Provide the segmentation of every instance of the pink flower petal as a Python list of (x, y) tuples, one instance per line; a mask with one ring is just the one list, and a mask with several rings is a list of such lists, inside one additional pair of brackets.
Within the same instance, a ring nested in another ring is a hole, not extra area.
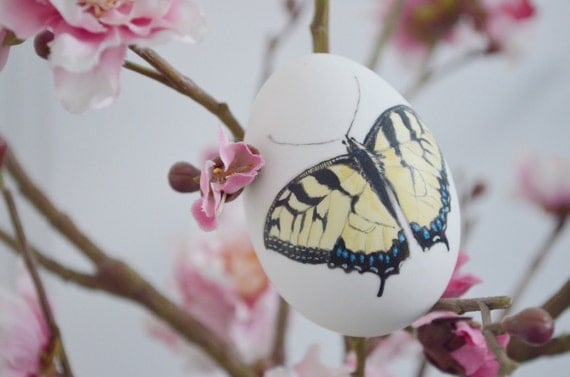
[(119, 76), (126, 50), (126, 47), (122, 46), (108, 49), (102, 54), (98, 65), (92, 70), (88, 72), (78, 73), (73, 73), (59, 67), (54, 67), (54, 79), (56, 88), (56, 92), (64, 107), (69, 111), (75, 113), (80, 113), (90, 109), (102, 108), (111, 104), (119, 94), (120, 90)]
[(339, 368), (331, 368), (321, 363), (319, 356), (320, 351), (318, 345), (315, 344), (310, 346), (305, 356), (301, 362), (294, 366), (293, 370), (295, 371), (297, 377), (350, 377), (352, 369), (346, 366)]
[(48, 2), (33, 0), (0, 0), (0, 24), (14, 32), (18, 38), (25, 39), (31, 37), (45, 28), (52, 19), (57, 17), (57, 10)]
[(474, 275), (470, 274), (462, 274), (460, 270), (464, 264), (468, 262), (469, 258), (468, 254), (460, 251), (458, 257), (454, 271), (446, 289), (442, 295), (442, 298), (456, 298), (461, 296), (467, 292), (472, 286), (483, 281)]
[(205, 231), (210, 231), (215, 229), (217, 225), (217, 217), (213, 217), (207, 216), (203, 209), (203, 201), (198, 199), (193, 205), (191, 209), (192, 214), (198, 223), (201, 228)]

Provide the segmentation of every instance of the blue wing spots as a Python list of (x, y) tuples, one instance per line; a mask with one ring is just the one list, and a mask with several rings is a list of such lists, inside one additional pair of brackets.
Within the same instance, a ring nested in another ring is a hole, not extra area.
[(327, 264), (329, 268), (342, 268), (345, 272), (358, 271), (359, 273), (372, 272), (379, 276), (381, 281), (378, 296), (382, 295), (386, 278), (391, 275), (399, 272), (400, 263), (406, 259), (409, 255), (407, 240), (403, 232), (401, 230), (389, 250), (373, 252), (369, 254), (362, 252), (355, 252), (347, 248), (343, 239), (339, 238), (334, 247)]

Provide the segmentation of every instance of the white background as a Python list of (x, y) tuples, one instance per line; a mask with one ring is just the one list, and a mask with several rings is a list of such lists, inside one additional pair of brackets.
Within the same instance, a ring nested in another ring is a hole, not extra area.
[[(0, 129), (33, 177), (102, 247), (129, 262), (160, 287), (168, 286), (176, 242), (197, 231), (188, 209), (196, 197), (176, 194), (167, 186), (166, 175), (171, 163), (180, 160), (199, 162), (203, 147), (215, 144), (219, 121), (200, 107), (171, 90), (129, 72), (122, 73), (122, 95), (112, 107), (78, 116), (66, 113), (54, 97), (50, 73), (46, 64), (34, 56), (30, 42), (12, 50), (8, 65), (0, 75)], [(410, 100), (437, 137), (458, 181), (486, 180), (489, 194), (473, 209), (478, 223), (466, 247), (473, 260), (466, 267), (484, 280), (468, 296), (510, 294), (518, 277), (553, 226), (552, 219), (516, 197), (516, 157), (523, 149), (570, 158), (570, 49), (570, 32), (567, 26), (570, 3), (563, 0), (540, 2), (537, 20), (523, 35), (523, 54), (516, 58), (494, 57), (479, 60), (433, 83)], [(184, 360), (149, 338), (145, 330), (146, 314), (132, 304), (68, 285), (46, 276), (76, 376), (191, 376), (183, 368)], [(174, 44), (159, 49), (170, 61), (217, 98), (226, 101), (244, 125), (257, 87), (266, 38), (286, 23), (278, 0), (252, 0), (241, 2), (211, 0), (202, 2), (208, 17), (209, 30), (202, 44), (191, 46)], [(331, 1), (331, 51), (362, 62), (367, 58), (376, 28), (373, 21), (378, 1), (367, 0)], [(557, 243), (550, 258), (531, 283), (518, 307), (540, 304), (568, 278), (570, 236), (566, 233)], [(323, 359), (330, 365), (339, 365), (341, 345), (338, 336), (296, 316), (288, 346), (291, 363), (300, 359), (310, 343), (320, 343)], [(68, 263), (87, 266), (23, 201), (19, 201), (30, 240)], [(298, 28), (277, 55), (278, 64), (311, 51), (309, 30), (310, 8)], [(570, 357), (564, 356), (545, 362), (536, 362), (519, 369), (517, 376), (566, 376), (570, 367)], [(401, 90), (408, 86), (411, 70), (404, 68), (392, 50), (381, 70), (383, 76)], [(7, 285), (13, 278), (14, 259), (0, 246), (0, 278)], [(417, 361), (411, 359), (396, 364), (394, 375), (411, 376)], [(559, 321), (557, 332), (569, 332), (570, 320), (567, 312)], [(4, 208), (0, 214), (3, 226), (8, 224)]]

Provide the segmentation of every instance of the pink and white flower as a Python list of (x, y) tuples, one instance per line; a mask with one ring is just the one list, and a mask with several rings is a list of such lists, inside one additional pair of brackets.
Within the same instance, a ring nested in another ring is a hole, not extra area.
[(175, 39), (179, 39), (192, 42), (199, 38), (204, 28), (203, 14), (194, 0), (0, 0), (0, 24), (13, 31), (18, 38), (27, 39), (47, 30), (54, 34), (54, 38), (49, 44), (50, 52), (48, 59), (53, 69), (56, 91), (65, 108), (76, 113), (109, 105), (118, 95), (120, 90), (119, 73), (125, 57), (127, 46), (134, 44), (147, 46)]
[(442, 298), (455, 298), (460, 297), (464, 294), (474, 285), (483, 281), (476, 276), (472, 274), (467, 274), (460, 271), (463, 265), (469, 261), (469, 256), (465, 252), (459, 251), (458, 258), (452, 276), (443, 294), (442, 293)]
[(207, 160), (201, 172), (200, 182), (201, 198), (192, 205), (192, 213), (202, 229), (209, 231), (215, 229), (223, 204), (234, 196), (240, 193), (242, 189), (253, 181), (264, 163), (264, 159), (255, 149), (243, 142), (230, 142), (221, 127), (219, 133), (219, 157)]
[[(470, 321), (469, 318), (463, 317), (451, 312), (431, 312), (413, 324), (416, 329), (417, 338), (423, 346), (425, 356), (432, 365), (445, 372), (470, 377), (496, 377), (499, 367), (494, 354), (490, 349), (479, 325)], [(506, 347), (510, 339), (508, 333), (495, 337), (500, 346)]]
[(17, 282), (17, 294), (0, 289), (0, 375), (4, 377), (13, 377), (46, 376), (53, 366), (50, 354), (50, 331), (37, 297), (28, 275), (21, 275)]
[[(478, 0), (466, 2), (462, 1), (430, 0), (404, 0), (403, 9), (392, 39), (393, 43), (404, 55), (418, 57), (422, 62), (439, 43), (454, 43), (464, 34), (477, 34), (483, 38), (488, 53), (507, 50), (510, 43), (520, 26), (535, 17), (535, 10), (530, 0)], [(382, 1), (381, 10), (382, 18), (384, 23), (388, 22), (387, 17), (391, 14), (390, 10), (395, 6), (396, 2), (392, 1)]]
[(548, 213), (560, 217), (567, 216), (570, 212), (570, 161), (555, 157), (545, 157), (536, 155), (529, 153), (525, 153), (520, 159), (518, 163), (518, 169), (519, 191), (521, 196), (537, 205), (543, 209)]
[[(239, 221), (236, 216), (222, 220), (219, 229), (211, 233), (201, 233), (199, 238), (191, 241), (178, 256), (175, 266), (175, 284), (182, 307), (194, 316), (216, 335), (236, 350), (248, 362), (253, 362), (268, 356), (272, 344), (279, 301), (279, 296), (270, 284), (260, 265), (252, 245), (245, 230), (239, 230)], [(163, 341), (172, 346), (176, 346), (176, 337), (164, 331), (154, 331)]]

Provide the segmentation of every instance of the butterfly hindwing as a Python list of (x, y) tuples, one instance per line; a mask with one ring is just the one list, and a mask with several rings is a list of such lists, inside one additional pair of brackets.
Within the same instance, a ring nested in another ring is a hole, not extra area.
[(410, 107), (403, 105), (398, 105), (387, 110), (377, 119), (364, 141), (366, 148), (379, 155), (384, 167), (384, 174), (392, 189), (398, 205), (407, 221), (415, 238), (424, 250), (429, 248), (436, 243), (441, 242), (447, 246), (447, 239), (445, 233), (447, 226), (447, 216), (450, 210), (449, 183), (445, 163), (438, 145), (433, 136)]
[(360, 170), (353, 156), (343, 155), (318, 164), (302, 173), (286, 185), (279, 193), (271, 206), (266, 219), (264, 233), (265, 246), (299, 262), (313, 264), (325, 263), (331, 268), (341, 268), (348, 273), (355, 270), (361, 273), (370, 272), (380, 277), (381, 282), (378, 295), (382, 295), (385, 279), (390, 275), (398, 273), (400, 264), (409, 254), (407, 240), (398, 221), (391, 213), (390, 206), (382, 202), (378, 194), (378, 190), (372, 187)]

